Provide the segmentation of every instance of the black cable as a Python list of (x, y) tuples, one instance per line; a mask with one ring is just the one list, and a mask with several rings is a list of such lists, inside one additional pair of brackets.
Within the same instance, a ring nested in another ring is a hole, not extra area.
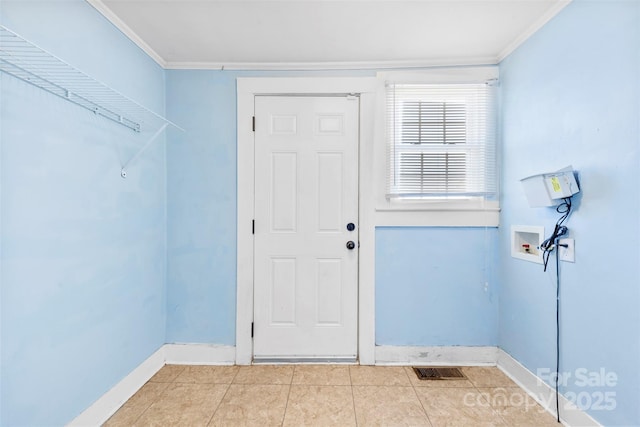
[(571, 213), (572, 205), (571, 197), (564, 198), (562, 203), (556, 207), (556, 211), (561, 214), (554, 227), (554, 230), (550, 237), (540, 244), (540, 248), (543, 252), (543, 258), (544, 270), (546, 273), (549, 258), (554, 249), (556, 250), (556, 370), (555, 393), (557, 418), (557, 422), (560, 423), (559, 398), (560, 362), (560, 281), (559, 252), (558, 248), (560, 238), (568, 233), (568, 228), (563, 225)]
[(559, 252), (559, 249), (556, 253), (556, 380), (555, 382), (557, 421), (560, 424), (559, 400), (560, 364), (560, 293)]
[(543, 242), (541, 243), (540, 248), (543, 252), (543, 257), (544, 271), (546, 272), (549, 259), (551, 253), (555, 248), (557, 244), (557, 240), (562, 236), (566, 235), (568, 231), (567, 227), (563, 225), (569, 216), (572, 208), (571, 197), (567, 198), (564, 198), (562, 203), (556, 207), (556, 211), (562, 214), (555, 224), (554, 230), (551, 236)]

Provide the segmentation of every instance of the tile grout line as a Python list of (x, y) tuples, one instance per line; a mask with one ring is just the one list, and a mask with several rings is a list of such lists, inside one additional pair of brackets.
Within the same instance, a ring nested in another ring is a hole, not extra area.
[[(149, 409), (157, 400), (155, 399), (135, 418), (135, 419), (133, 422), (134, 426), (138, 421)], [(159, 394), (157, 398), (158, 399), (165, 393), (166, 389), (161, 393)]]
[[(162, 384), (167, 384), (165, 388), (157, 396), (135, 419), (133, 423), (134, 424), (139, 421), (146, 412), (156, 403), (161, 399), (164, 394), (166, 394), (169, 388), (183, 371), (184, 371), (185, 367), (178, 373), (174, 379), (168, 382), (155, 382)], [(151, 381), (153, 375), (143, 386), (149, 383), (155, 381)], [(167, 366), (166, 362), (165, 364), (161, 369)]]
[[(470, 380), (476, 391), (480, 396), (481, 398), (487, 402), (488, 406), (494, 414), (498, 416), (500, 420), (504, 423), (505, 427), (509, 425), (502, 415), (497, 411), (495, 409), (489, 400), (485, 397), (480, 389), (480, 387), (475, 384), (476, 383)], [(484, 387), (487, 388), (496, 388), (494, 387)]]
[(229, 391), (232, 384), (238, 374), (240, 369), (238, 368), (235, 373), (229, 384), (227, 384), (227, 389), (218, 403), (210, 418), (206, 425), (208, 427), (211, 423), (213, 419), (224, 399)]
[[(410, 377), (409, 380), (413, 389), (414, 393), (416, 396), (422, 408), (425, 415), (426, 416), (430, 426), (433, 427), (433, 423), (432, 423), (428, 413), (420, 397), (417, 392), (416, 385), (411, 381)], [(413, 369), (410, 367), (405, 367), (405, 373), (408, 375), (407, 371)]]
[[(155, 383), (158, 384), (167, 384), (167, 386), (159, 393), (157, 397), (150, 402), (145, 407), (140, 413), (133, 421), (134, 425), (142, 416), (156, 401), (158, 399), (163, 395), (168, 387), (168, 383)], [(105, 425), (112, 418), (130, 401), (133, 396), (131, 396), (119, 409), (101, 425)], [(136, 393), (138, 393), (145, 385), (150, 384), (148, 380)]]
[(231, 387), (231, 383), (227, 384), (227, 388), (226, 388), (225, 392), (216, 406), (216, 407), (212, 413), (206, 425), (206, 426), (210, 426), (213, 419), (223, 401)]
[[(512, 384), (499, 384), (501, 383), (493, 384), (476, 384), (476, 382), (469, 379), (469, 380), (477, 391), (480, 396), (488, 403), (488, 407), (492, 410), (494, 414), (498, 416), (500, 420), (502, 420), (505, 426), (509, 426), (510, 425), (508, 421), (498, 409), (488, 400), (487, 393), (483, 393), (482, 389), (489, 389), (496, 390), (501, 389), (506, 390), (510, 390), (514, 389), (520, 392), (524, 393), (526, 400), (529, 396), (523, 388), (514, 383)], [(503, 407), (505, 408), (517, 408), (517, 406), (513, 406), (510, 402)], [(549, 413), (547, 410), (545, 413)]]
[[(498, 409), (501, 408), (505, 409), (505, 413), (508, 408), (514, 409), (519, 407), (511, 403), (510, 399), (504, 406), (496, 408), (491, 401), (489, 401), (486, 395), (489, 392), (483, 393), (482, 389), (505, 390), (512, 390), (514, 389), (520, 392), (524, 393), (524, 397), (525, 401), (530, 397), (522, 387), (516, 385), (514, 386), (513, 386), (496, 384), (492, 385), (477, 386), (478, 393), (487, 401), (488, 405), (500, 419), (504, 422), (505, 426), (509, 426), (509, 422), (504, 416)], [(554, 418), (555, 423), (555, 415), (549, 412), (543, 408), (545, 414), (551, 414)], [(524, 411), (527, 412), (528, 410)]]
[(293, 370), (291, 376), (291, 378), (289, 384), (289, 388), (287, 396), (287, 399), (282, 417), (282, 420), (280, 424), (281, 427), (285, 424), (284, 423), (286, 416), (288, 408), (288, 405), (290, 397), (293, 380), (295, 376), (296, 365), (293, 365)]
[(503, 422), (505, 426), (508, 426), (502, 416), (495, 411), (492, 406), (490, 402), (486, 400), (481, 391), (476, 383), (476, 381), (472, 380), (467, 374), (463, 372), (463, 374), (466, 378), (471, 384), (476, 393), (484, 400), (487, 401), (488, 407), (493, 412), (494, 416), (497, 415), (502, 422)]
[(351, 366), (348, 367), (349, 378), (349, 382), (351, 391), (353, 410), (353, 412), (355, 420), (355, 426), (358, 427), (358, 419), (356, 411), (355, 399), (354, 392), (354, 387), (351, 375)]

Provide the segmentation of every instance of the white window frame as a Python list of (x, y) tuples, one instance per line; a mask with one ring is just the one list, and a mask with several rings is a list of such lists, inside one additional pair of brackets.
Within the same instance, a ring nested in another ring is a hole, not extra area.
[[(497, 196), (495, 201), (476, 200), (426, 199), (387, 198), (388, 186), (389, 166), (388, 162), (389, 148), (386, 136), (386, 120), (378, 120), (376, 124), (375, 139), (374, 170), (376, 186), (375, 202), (376, 210), (376, 225), (381, 226), (499, 226), (499, 202)], [(485, 82), (499, 79), (498, 66), (486, 66), (484, 67), (464, 67), (411, 71), (382, 72), (378, 73), (377, 117), (386, 117), (386, 93), (385, 82), (390, 81), (424, 82), (430, 84), (443, 84)], [(496, 141), (496, 150), (498, 150), (498, 141)]]

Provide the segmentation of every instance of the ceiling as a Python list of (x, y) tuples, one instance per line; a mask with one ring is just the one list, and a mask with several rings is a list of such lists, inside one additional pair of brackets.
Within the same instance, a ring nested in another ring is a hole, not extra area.
[(326, 69), (419, 67), (449, 65), (494, 64), (500, 61), (568, 4), (571, 0), (86, 0), (165, 68), (223, 69)]

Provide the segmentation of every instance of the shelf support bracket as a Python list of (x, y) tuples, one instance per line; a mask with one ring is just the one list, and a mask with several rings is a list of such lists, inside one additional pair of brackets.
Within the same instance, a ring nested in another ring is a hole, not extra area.
[(170, 123), (165, 122), (153, 135), (145, 144), (129, 161), (125, 163), (121, 170), (121, 177), (126, 179), (127, 175), (127, 171), (128, 167), (138, 159), (142, 153), (148, 149), (149, 147), (159, 136), (167, 127)]

